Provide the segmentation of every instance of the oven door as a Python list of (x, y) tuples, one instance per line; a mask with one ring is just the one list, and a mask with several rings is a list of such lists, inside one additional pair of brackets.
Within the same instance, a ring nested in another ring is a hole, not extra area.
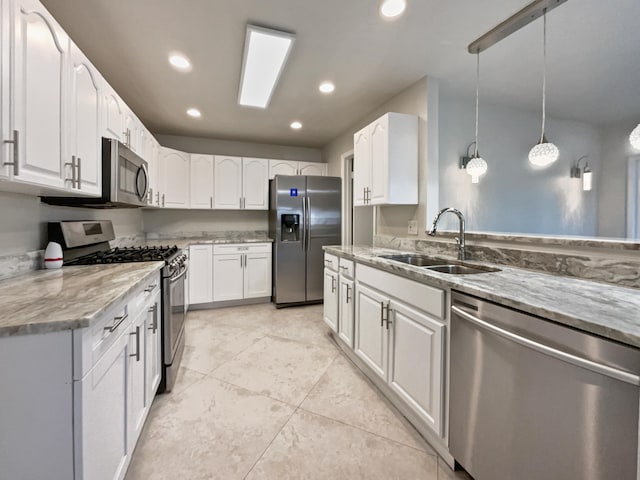
[(113, 202), (142, 206), (146, 205), (147, 196), (149, 185), (149, 178), (147, 166), (147, 162), (145, 161), (132, 151), (122, 144), (118, 142), (117, 147), (117, 157), (116, 161), (117, 169), (116, 178), (113, 184), (115, 198), (111, 197)]
[(164, 294), (165, 296), (163, 317), (164, 335), (164, 362), (167, 367), (172, 365), (177, 351), (184, 326), (185, 318), (185, 299), (186, 301), (185, 283), (186, 275), (188, 267), (186, 262), (177, 274), (173, 276), (164, 279)]

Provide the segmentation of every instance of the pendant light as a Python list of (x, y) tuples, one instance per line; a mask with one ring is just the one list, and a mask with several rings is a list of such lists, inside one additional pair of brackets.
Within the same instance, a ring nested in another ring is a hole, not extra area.
[(542, 97), (542, 131), (539, 143), (530, 150), (528, 157), (530, 163), (538, 167), (544, 167), (550, 165), (558, 159), (559, 155), (559, 149), (552, 143), (547, 141), (545, 135), (546, 105), (546, 8), (543, 14), (543, 74)]
[(479, 51), (476, 52), (477, 58), (477, 64), (476, 99), (475, 133), (475, 145), (474, 152), (466, 166), (466, 170), (472, 179), (472, 183), (478, 183), (480, 176), (486, 173), (487, 169), (487, 164), (485, 160), (480, 157), (478, 150), (478, 136), (479, 114), (479, 64)]
[(629, 139), (630, 143), (634, 149), (639, 150), (640, 150), (640, 123), (639, 123), (630, 134)]

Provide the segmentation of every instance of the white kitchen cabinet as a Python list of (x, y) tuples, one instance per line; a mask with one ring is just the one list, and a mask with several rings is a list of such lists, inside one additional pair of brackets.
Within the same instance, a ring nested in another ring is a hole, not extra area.
[(355, 313), (354, 300), (354, 263), (350, 260), (339, 258), (339, 293), (338, 298), (339, 302), (338, 313), (338, 336), (351, 348), (353, 348), (354, 342), (354, 317)]
[(213, 301), (216, 302), (267, 297), (271, 297), (271, 243), (253, 243), (251, 244), (226, 244), (213, 246)]
[[(0, 0), (0, 142), (13, 139), (13, 133), (10, 127), (10, 111), (11, 107), (10, 86), (10, 65), (11, 51), (10, 12), (11, 0)], [(11, 162), (14, 160), (9, 156), (14, 149), (3, 143), (0, 147), (0, 179), (4, 180), (10, 177), (9, 165), (5, 165), (5, 162)]]
[(390, 305), (392, 322), (390, 348), (389, 385), (421, 418), (438, 436), (443, 436), (443, 407), (444, 363), (444, 323), (434, 319), (405, 303), (393, 300)]
[(312, 162), (299, 162), (298, 169), (299, 175), (320, 176), (326, 176), (328, 167), (326, 163)]
[(162, 188), (162, 192), (160, 196), (160, 206), (166, 208), (188, 208), (189, 202), (189, 175), (190, 163), (189, 154), (164, 147), (160, 147), (160, 173)]
[(68, 116), (69, 150), (67, 154), (67, 162), (71, 162), (71, 168), (75, 170), (72, 176), (72, 188), (88, 194), (97, 195), (101, 194), (102, 158), (101, 123), (102, 79), (98, 72), (75, 44), (71, 43), (70, 56), (70, 70), (71, 74), (70, 89), (70, 109)]
[[(144, 309), (138, 312), (131, 325), (128, 336), (129, 344), (128, 372), (127, 405), (127, 425), (128, 429), (127, 436), (130, 445), (135, 445), (143, 427), (146, 412), (145, 365), (146, 356), (144, 351), (145, 345), (147, 311)], [(134, 451), (131, 447), (131, 453)]]
[(122, 142), (124, 140), (123, 136), (124, 130), (124, 113), (126, 108), (124, 103), (117, 94), (105, 81), (105, 90), (103, 98), (103, 137), (112, 138)]
[(190, 154), (190, 208), (195, 209), (209, 209), (213, 208), (214, 189), (214, 155)]
[(148, 164), (149, 184), (149, 191), (147, 201), (148, 205), (158, 207), (161, 205), (161, 198), (160, 169), (160, 160), (159, 156), (161, 147), (157, 141), (151, 135), (148, 148), (149, 154), (147, 160)]
[(67, 116), (68, 71), (67, 67), (70, 41), (67, 35), (43, 6), (36, 0), (15, 0), (13, 7), (13, 34), (11, 80), (14, 91), (13, 97), (14, 125), (12, 130), (16, 130), (18, 144), (12, 146), (17, 154), (18, 165), (13, 172), (12, 180), (57, 189), (70, 188), (71, 168), (65, 166), (66, 159), (65, 128), (63, 121)]
[(189, 248), (189, 268), (188, 275), (190, 276), (189, 287), (189, 304), (200, 304), (213, 302), (213, 284), (214, 280), (213, 257), (213, 245), (191, 245)]
[(268, 182), (269, 169), (268, 160), (256, 158), (243, 158), (242, 178), (243, 198), (243, 209), (248, 210), (268, 210), (269, 193)]
[(354, 135), (354, 205), (401, 205), (418, 203), (418, 120), (416, 116), (397, 113), (387, 113)]
[(324, 285), (323, 308), (323, 318), (325, 322), (334, 332), (338, 332), (338, 317), (339, 309), (338, 300), (339, 296), (338, 281), (338, 273), (327, 268), (324, 268)]
[(264, 210), (268, 209), (268, 160), (264, 159), (221, 156), (214, 156), (214, 209), (241, 209)]
[(162, 371), (161, 346), (162, 348), (161, 319), (161, 301), (160, 290), (158, 289), (152, 299), (147, 305), (145, 328), (145, 345), (144, 349), (145, 355), (145, 407), (149, 409), (156, 393), (161, 380)]
[(388, 311), (389, 299), (385, 294), (359, 283), (356, 292), (355, 317), (355, 334), (354, 351), (371, 369), (374, 373), (384, 380), (388, 380), (388, 360), (389, 344), (388, 339), (389, 331), (385, 326), (385, 315)]
[(140, 148), (140, 136), (141, 124), (133, 112), (127, 107), (125, 107), (123, 119), (123, 143), (129, 147), (134, 152), (138, 153)]
[(286, 175), (293, 176), (298, 175), (298, 161), (280, 160), (269, 160), (269, 180), (273, 179), (277, 175)]

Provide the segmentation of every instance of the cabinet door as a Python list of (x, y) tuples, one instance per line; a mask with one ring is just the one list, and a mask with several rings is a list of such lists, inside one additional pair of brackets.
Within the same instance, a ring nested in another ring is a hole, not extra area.
[(244, 254), (244, 285), (243, 298), (254, 298), (267, 297), (271, 296), (271, 274), (272, 256), (270, 252), (266, 253), (250, 253)]
[(19, 172), (13, 179), (34, 184), (61, 189), (71, 186), (71, 169), (64, 166), (66, 157), (62, 119), (66, 117), (67, 70), (69, 38), (39, 2), (35, 0), (17, 0), (14, 5), (14, 56), (13, 73), (15, 128), (19, 134)]
[(383, 321), (384, 308), (388, 303), (388, 299), (376, 291), (358, 282), (356, 289), (355, 353), (379, 376), (386, 381), (388, 376), (388, 332)]
[(213, 301), (213, 254), (212, 245), (193, 245), (189, 247), (189, 268), (188, 275), (190, 276), (189, 289), (189, 302), (192, 304), (209, 303)]
[(167, 208), (187, 208), (189, 200), (189, 154), (175, 150), (161, 147), (161, 168), (160, 172), (162, 185), (161, 206)]
[(123, 141), (124, 123), (124, 103), (110, 86), (105, 85), (105, 91), (103, 107), (104, 111), (103, 118), (103, 136)]
[[(9, 123), (11, 106), (9, 66), (10, 66), (10, 47), (12, 43), (10, 36), (10, 27), (11, 23), (10, 14), (10, 7), (11, 2), (6, 0), (0, 0), (0, 130), (1, 140), (10, 140), (13, 135)], [(13, 160), (4, 156), (12, 154), (16, 146), (11, 146), (10, 154), (7, 149), (8, 145), (2, 144), (0, 148), (0, 179), (5, 179), (10, 177), (10, 170), (8, 165), (4, 165), (4, 162), (9, 162)]]
[(139, 151), (140, 133), (140, 123), (136, 116), (127, 107), (125, 110), (123, 122), (124, 142), (131, 150), (137, 153)]
[(339, 315), (338, 332), (339, 336), (349, 347), (353, 348), (354, 342), (354, 282), (351, 280), (340, 276), (339, 281), (340, 286), (339, 291)]
[(434, 431), (439, 436), (443, 436), (443, 431), (444, 349), (444, 336), (445, 326), (440, 322), (432, 319), (425, 314), (401, 302), (392, 301), (390, 306), (392, 323), (391, 336), (389, 385)]
[(242, 201), (242, 158), (236, 157), (214, 156), (214, 208), (219, 209), (240, 209)]
[(221, 301), (243, 299), (243, 276), (244, 254), (235, 254), (213, 255), (213, 300), (217, 302)]
[(101, 193), (101, 178), (102, 152), (100, 115), (101, 117), (101, 78), (94, 66), (90, 63), (75, 44), (71, 43), (71, 65), (70, 100), (69, 104), (70, 108), (67, 127), (69, 132), (70, 146), (67, 161), (77, 162), (76, 175), (77, 181), (76, 188), (85, 193), (97, 195)]
[(113, 480), (122, 478), (124, 474), (123, 468), (127, 460), (127, 443), (127, 407), (128, 377), (127, 366), (129, 351), (129, 334), (124, 332), (82, 380), (74, 383), (75, 408), (74, 428), (76, 432), (76, 474), (74, 478), (104, 480)]
[(334, 332), (338, 332), (338, 274), (330, 269), (324, 268), (324, 275), (323, 317), (325, 322)]
[(153, 137), (149, 137), (148, 156), (146, 159), (148, 164), (149, 184), (149, 188), (147, 200), (147, 204), (151, 206), (159, 206), (159, 196), (160, 194), (158, 186), (159, 178), (159, 161), (158, 156), (159, 146)]
[(151, 305), (147, 308), (145, 327), (145, 346), (144, 350), (145, 354), (145, 407), (149, 409), (155, 395), (161, 379), (161, 321), (160, 317), (161, 299), (159, 290)]
[(389, 179), (388, 173), (389, 167), (389, 124), (388, 126), (389, 118), (387, 114), (373, 123), (370, 127), (371, 157), (371, 186), (370, 203), (375, 204), (382, 204), (387, 203)]
[(213, 155), (207, 155), (191, 154), (190, 183), (190, 208), (195, 209), (209, 209), (213, 208), (213, 199), (214, 193), (213, 189), (214, 181), (214, 159)]
[(147, 310), (141, 311), (133, 322), (129, 334), (128, 381), (127, 401), (128, 433), (127, 442), (129, 454), (132, 454), (136, 443), (144, 424), (146, 401), (145, 374), (145, 353), (144, 351), (145, 345)]
[(268, 185), (269, 165), (267, 159), (247, 158), (243, 158), (243, 208), (253, 210), (268, 210), (268, 195), (269, 197)]
[(305, 162), (299, 162), (299, 175), (322, 176), (327, 176), (327, 163)]
[(273, 179), (277, 175), (286, 175), (293, 176), (298, 175), (298, 161), (276, 160), (269, 160), (269, 179)]
[(370, 187), (370, 162), (371, 148), (369, 138), (369, 133), (367, 127), (358, 132), (354, 136), (354, 175), (353, 184), (354, 206), (361, 206), (367, 204), (368, 194), (368, 190)]

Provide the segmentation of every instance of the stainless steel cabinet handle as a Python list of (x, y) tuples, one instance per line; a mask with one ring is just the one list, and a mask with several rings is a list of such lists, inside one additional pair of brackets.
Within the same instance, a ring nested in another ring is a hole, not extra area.
[(384, 325), (384, 302), (382, 301), (380, 301), (380, 317), (381, 327), (385, 326)]
[(8, 144), (13, 144), (13, 162), (3, 162), (3, 166), (13, 166), (14, 173), (13, 171), (14, 176), (19, 176), (19, 131), (14, 129), (13, 134), (13, 140), (4, 140), (3, 143)]
[(147, 194), (147, 202), (148, 204), (152, 204), (153, 202), (153, 191), (152, 187), (150, 187)]
[(336, 289), (336, 281), (335, 277), (332, 277), (332, 293), (334, 293)]
[(351, 300), (350, 295), (351, 287), (348, 285), (346, 285), (346, 304), (349, 304), (350, 300)]
[(124, 314), (123, 316), (113, 318), (117, 321), (113, 324), (114, 325), (108, 327), (104, 327), (104, 330), (108, 330), (110, 334), (111, 333), (115, 331), (128, 317), (128, 314)]
[(77, 157), (77, 164), (76, 162), (77, 170), (77, 185), (78, 189), (82, 189), (82, 159), (81, 157)]
[(75, 155), (72, 155), (71, 160), (71, 162), (64, 163), (66, 167), (67, 166), (71, 168), (71, 175), (72, 175), (71, 179), (67, 178), (66, 177), (66, 181), (70, 181), (73, 189), (74, 188), (75, 188), (77, 183), (76, 170), (76, 159)]
[(165, 195), (163, 192), (162, 197), (162, 207), (165, 207)]
[(131, 332), (130, 335), (135, 335), (136, 337), (136, 350), (135, 354), (131, 354), (128, 356), (132, 357), (136, 357), (136, 362), (140, 361), (140, 328), (138, 325), (135, 329), (135, 332)]
[(640, 378), (636, 375), (568, 353), (534, 341), (499, 327), (474, 316), (455, 305), (451, 307), (452, 312), (458, 315), (464, 319), (476, 325), (502, 337), (534, 350), (582, 368), (614, 378), (636, 386), (640, 385)]
[(152, 331), (152, 333), (156, 333), (157, 329), (158, 321), (157, 323), (158, 317), (157, 313), (158, 311), (158, 304), (156, 303), (155, 302), (153, 306), (149, 308), (148, 312), (153, 314), (153, 321), (152, 326), (148, 329)]
[(211, 195), (210, 200), (210, 208), (213, 208), (213, 198)]
[(386, 329), (389, 330), (389, 326), (392, 322), (390, 318), (390, 313), (392, 310), (390, 307), (390, 303), (388, 302), (385, 308), (386, 310)]
[(153, 291), (157, 286), (157, 284), (151, 284), (153, 285), (149, 285), (144, 291), (145, 293), (149, 293)]
[(160, 193), (158, 192), (156, 192), (156, 205), (159, 206), (160, 206)]

